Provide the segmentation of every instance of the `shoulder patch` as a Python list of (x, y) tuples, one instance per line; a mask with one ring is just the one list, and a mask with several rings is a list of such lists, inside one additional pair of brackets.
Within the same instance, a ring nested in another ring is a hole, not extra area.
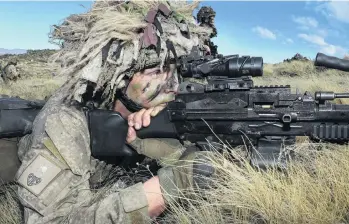
[(52, 160), (48, 158), (42, 154), (38, 154), (32, 162), (28, 166), (18, 178), (17, 182), (29, 191), (35, 195), (38, 196), (45, 188), (47, 186), (62, 172), (63, 168)]

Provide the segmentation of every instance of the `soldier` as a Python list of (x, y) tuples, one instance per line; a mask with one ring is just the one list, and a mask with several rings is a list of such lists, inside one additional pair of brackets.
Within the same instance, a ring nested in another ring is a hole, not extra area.
[[(91, 157), (89, 132), (87, 122), (82, 107), (89, 101), (93, 101), (96, 107), (118, 111), (126, 120), (130, 115), (130, 125), (127, 141), (141, 153), (154, 158), (178, 151), (183, 153), (184, 149), (180, 144), (172, 144), (154, 139), (142, 140), (136, 138), (134, 129), (149, 125), (151, 116), (155, 116), (170, 101), (174, 99), (178, 85), (178, 78), (173, 62), (180, 56), (189, 53), (193, 46), (199, 46), (204, 50), (203, 43), (209, 38), (211, 30), (198, 26), (192, 18), (192, 10), (197, 6), (196, 2), (190, 4), (182, 1), (161, 3), (157, 2), (125, 1), (116, 2), (98, 1), (89, 12), (81, 16), (88, 23), (89, 32), (83, 29), (73, 30), (78, 26), (72, 22), (65, 25), (64, 30), (73, 29), (67, 35), (74, 33), (85, 44), (67, 52), (61, 51), (59, 57), (75, 58), (75, 63), (66, 68), (66, 74), (72, 76), (59, 90), (53, 94), (34, 121), (32, 134), (23, 137), (20, 142), (18, 155), (22, 163), (15, 177), (19, 185), (18, 196), (24, 208), (24, 222), (28, 224), (36, 223), (146, 223), (163, 212), (166, 206), (178, 197), (179, 191), (191, 188), (194, 182), (193, 162), (185, 162), (186, 158), (196, 160), (197, 153), (189, 152), (183, 154), (177, 165), (184, 165), (180, 173), (173, 165), (159, 169), (158, 175), (145, 182), (121, 189), (116, 186), (109, 191), (98, 194), (90, 188), (95, 179), (94, 175), (100, 173), (109, 174), (112, 170), (100, 161)], [(203, 168), (207, 171), (204, 175), (209, 176), (213, 173), (212, 167)], [(148, 10), (146, 17), (142, 14)], [(67, 37), (66, 41), (72, 38)]]
[(16, 66), (17, 66), (17, 60), (13, 59), (11, 59), (4, 68), (3, 71), (3, 78), (6, 83), (10, 80), (14, 80), (12, 81), (18, 80), (16, 79), (20, 77), (19, 71), (18, 73)]
[(0, 63), (0, 85), (4, 83), (4, 79), (3, 78), (4, 72), (2, 67)]
[[(197, 16), (197, 20), (200, 24), (200, 26), (208, 27), (212, 29), (214, 31), (212, 32), (211, 33), (210, 38), (216, 37), (217, 35), (217, 30), (215, 26), (214, 21), (216, 13), (215, 12), (212, 8), (207, 6), (204, 6), (198, 11)], [(217, 49), (218, 48), (210, 39), (205, 42), (205, 43), (210, 49), (210, 54), (214, 55), (218, 54)]]

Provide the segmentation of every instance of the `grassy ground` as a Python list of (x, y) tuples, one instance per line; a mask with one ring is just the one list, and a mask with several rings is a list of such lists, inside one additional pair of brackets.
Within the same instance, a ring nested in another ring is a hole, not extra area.
[[(333, 224), (348, 223), (349, 195), (349, 167), (348, 163), (349, 155), (348, 147), (340, 147), (332, 145), (319, 145), (307, 143), (297, 144), (296, 150), (300, 159), (292, 162), (287, 169), (282, 172), (272, 169), (263, 172), (259, 172), (251, 166), (244, 158), (240, 157), (240, 166), (227, 160), (220, 154), (216, 157), (210, 157), (213, 165), (219, 174), (214, 180), (214, 188), (206, 190), (203, 198), (202, 194), (195, 194), (190, 198), (186, 198), (182, 204), (175, 204), (171, 207), (170, 215), (166, 216), (164, 223), (206, 224), (225, 223), (290, 223)], [(230, 153), (238, 157), (233, 149)], [(323, 151), (316, 151), (321, 147)]]
[(20, 207), (21, 206), (16, 196), (16, 187), (11, 185), (6, 187), (2, 186), (1, 185), (0, 192), (0, 223), (3, 224), (17, 224), (22, 223), (22, 211)]
[(30, 51), (26, 54), (18, 55), (4, 55), (0, 56), (0, 64), (3, 68), (9, 60), (13, 59), (17, 59), (18, 63), (16, 67), (21, 76), (22, 77), (18, 80), (5, 85), (4, 83), (0, 84), (0, 94), (3, 94), (13, 96), (18, 96), (27, 99), (43, 99), (51, 94), (64, 83), (65, 79), (62, 77), (57, 76), (59, 69), (59, 64), (48, 64), (47, 61), (50, 55), (51, 55), (55, 52), (51, 50), (43, 50), (39, 51)]
[[(329, 223), (348, 223), (349, 195), (349, 153), (347, 147), (334, 145), (321, 145), (310, 143), (305, 140), (299, 141), (295, 149), (303, 159), (295, 161), (286, 172), (281, 173), (271, 169), (266, 172), (259, 172), (254, 169), (241, 157), (241, 166), (227, 161), (225, 157), (214, 158), (215, 166), (220, 174), (215, 181), (217, 188), (206, 191), (205, 199), (198, 195), (193, 198), (184, 200), (184, 204), (177, 204), (172, 206), (166, 219), (166, 223), (203, 223), (207, 224), (220, 223)], [(292, 85), (292, 91), (311, 92), (322, 90), (341, 92), (349, 92), (349, 73), (332, 70), (316, 69), (310, 61), (293, 61), (273, 65), (267, 64), (264, 68), (264, 77), (254, 78), (255, 85)], [(43, 99), (48, 96), (64, 82), (64, 78), (51, 76), (58, 71), (58, 67), (48, 67), (45, 61), (25, 60), (20, 63), (20, 68), (24, 74), (21, 79), (6, 86), (0, 86), (0, 94), (16, 95), (25, 98)], [(7, 190), (5, 194), (0, 192), (0, 223), (18, 223), (18, 205), (13, 197), (12, 190)], [(336, 101), (339, 103), (349, 103), (347, 99)], [(317, 151), (320, 147), (324, 151)]]
[(25, 99), (41, 99), (39, 100), (45, 99), (45, 97), (49, 96), (64, 83), (65, 79), (64, 77), (46, 77), (45, 76), (38, 78), (34, 77), (30, 77), (26, 79), (21, 79), (15, 82), (12, 82), (7, 85), (3, 84), (0, 84), (0, 94), (3, 94), (11, 96), (18, 96)]

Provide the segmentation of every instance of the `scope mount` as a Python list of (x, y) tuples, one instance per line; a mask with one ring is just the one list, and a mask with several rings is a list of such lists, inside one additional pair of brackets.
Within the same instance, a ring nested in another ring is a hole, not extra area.
[(204, 83), (200, 83), (188, 81), (184, 81), (180, 83), (179, 88), (179, 94), (192, 93), (216, 92), (230, 91), (243, 90), (248, 90), (254, 87), (254, 84), (251, 76), (245, 76), (237, 78), (231, 78), (215, 76), (207, 76), (206, 79), (207, 83), (203, 84)]

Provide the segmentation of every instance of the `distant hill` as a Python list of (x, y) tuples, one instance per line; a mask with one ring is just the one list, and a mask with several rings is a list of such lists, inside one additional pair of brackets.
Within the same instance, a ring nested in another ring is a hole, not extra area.
[[(9, 59), (14, 58), (18, 59), (20, 61), (30, 61), (43, 62), (47, 62), (47, 59), (53, 54), (58, 51), (53, 49), (33, 50), (25, 50), (19, 49), (15, 50), (16, 49), (12, 50), (12, 53), (8, 53), (2, 54), (0, 53), (0, 63), (6, 63)], [(2, 51), (2, 48), (0, 48), (0, 52)]]
[(23, 54), (27, 53), (27, 50), (23, 49), (10, 49), (0, 48), (0, 55), (9, 54)]

